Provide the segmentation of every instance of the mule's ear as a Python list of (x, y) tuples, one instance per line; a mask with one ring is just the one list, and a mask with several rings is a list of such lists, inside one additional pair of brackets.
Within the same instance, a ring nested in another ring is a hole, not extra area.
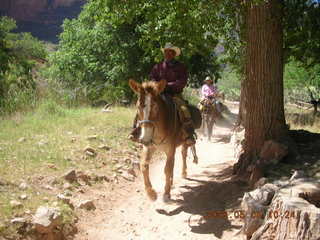
[(167, 81), (164, 79), (160, 80), (158, 83), (157, 81), (157, 85), (156, 89), (158, 95), (159, 94), (163, 92), (167, 84)]
[(139, 94), (141, 91), (141, 86), (142, 88), (141, 84), (132, 79), (129, 79), (129, 85), (132, 90), (137, 94)]

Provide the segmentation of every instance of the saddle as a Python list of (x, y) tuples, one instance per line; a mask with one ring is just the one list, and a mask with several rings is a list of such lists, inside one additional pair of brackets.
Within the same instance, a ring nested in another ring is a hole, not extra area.
[[(202, 121), (201, 111), (195, 106), (190, 104), (185, 100), (188, 109), (190, 113), (194, 128), (197, 129), (201, 127)], [(177, 107), (171, 95), (165, 94), (161, 94), (161, 97), (164, 101), (168, 110), (170, 116), (176, 116), (178, 121), (181, 123), (179, 116)], [(169, 121), (173, 123), (176, 121)]]
[(205, 114), (209, 114), (213, 112), (215, 113), (219, 112), (217, 108), (217, 104), (215, 100), (216, 99), (208, 99), (206, 98), (199, 102), (198, 106), (201, 112)]

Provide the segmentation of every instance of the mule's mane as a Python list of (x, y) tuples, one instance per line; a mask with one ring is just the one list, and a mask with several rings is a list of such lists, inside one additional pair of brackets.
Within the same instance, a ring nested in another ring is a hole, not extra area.
[(149, 82), (144, 82), (142, 83), (142, 87), (145, 93), (148, 94), (148, 93), (151, 94), (155, 93), (157, 90), (157, 82), (153, 81), (147, 81)]

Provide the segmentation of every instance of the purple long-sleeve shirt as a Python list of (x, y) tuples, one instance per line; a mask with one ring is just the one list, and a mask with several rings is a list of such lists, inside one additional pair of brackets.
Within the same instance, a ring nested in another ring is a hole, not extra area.
[(164, 61), (155, 65), (151, 71), (150, 75), (150, 79), (156, 81), (161, 81), (159, 80), (164, 79), (167, 81), (167, 85), (164, 91), (166, 93), (174, 94), (178, 94), (182, 92), (187, 83), (188, 75), (185, 65), (175, 60), (171, 60), (170, 62)]

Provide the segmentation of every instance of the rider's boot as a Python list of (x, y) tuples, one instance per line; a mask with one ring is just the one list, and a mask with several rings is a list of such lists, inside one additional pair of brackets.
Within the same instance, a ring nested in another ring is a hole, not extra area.
[(185, 143), (187, 146), (191, 146), (195, 144), (196, 142), (196, 140), (194, 128), (192, 123), (188, 123), (184, 125), (184, 130), (186, 134)]

